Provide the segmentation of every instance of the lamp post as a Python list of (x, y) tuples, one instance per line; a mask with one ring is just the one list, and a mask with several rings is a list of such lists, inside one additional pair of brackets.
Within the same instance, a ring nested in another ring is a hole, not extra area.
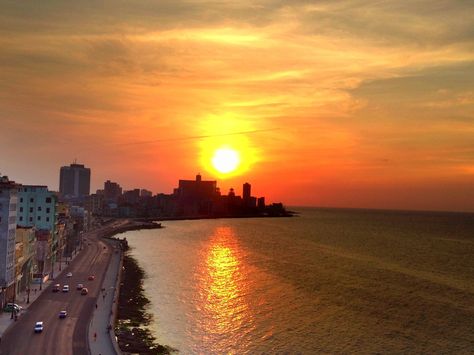
[(14, 306), (16, 299), (16, 276), (15, 279), (13, 290), (13, 299), (11, 308), (12, 310), (11, 315), (11, 319), (15, 318), (14, 317), (14, 314), (15, 310)]
[(62, 253), (61, 246), (61, 240), (60, 235), (58, 239), (59, 249), (59, 271), (61, 271), (61, 264), (62, 260), (61, 257)]
[(29, 304), (30, 288), (31, 266), (31, 258), (28, 262), (29, 267), (28, 268), (27, 287), (26, 292), (27, 290), (27, 302), (25, 303)]

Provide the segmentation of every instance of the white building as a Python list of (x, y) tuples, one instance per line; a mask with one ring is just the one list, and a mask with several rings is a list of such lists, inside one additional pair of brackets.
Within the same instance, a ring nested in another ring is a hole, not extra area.
[(9, 298), (5, 296), (5, 291), (10, 291), (14, 293), (14, 290), (5, 290), (14, 284), (15, 272), (15, 262), (14, 258), (15, 254), (15, 243), (17, 219), (17, 197), (19, 185), (11, 181), (10, 182), (6, 176), (0, 176), (0, 283), (2, 295), (2, 305)]

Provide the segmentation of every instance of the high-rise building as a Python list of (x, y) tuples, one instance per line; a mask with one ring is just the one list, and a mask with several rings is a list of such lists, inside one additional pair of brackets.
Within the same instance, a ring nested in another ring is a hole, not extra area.
[(17, 220), (17, 197), (19, 184), (16, 184), (5, 176), (0, 176), (0, 285), (2, 294), (1, 296), (2, 308), (5, 301), (9, 296), (5, 294), (14, 292), (14, 286), (13, 286), (15, 279), (15, 243)]
[(59, 189), (61, 196), (67, 199), (78, 199), (80, 200), (89, 195), (90, 191), (90, 179), (91, 173), (90, 169), (81, 164), (74, 163), (69, 166), (65, 166), (61, 167), (60, 172), (60, 180)]
[(251, 194), (251, 185), (248, 183), (244, 183), (243, 186), (243, 199), (245, 202), (250, 200)]

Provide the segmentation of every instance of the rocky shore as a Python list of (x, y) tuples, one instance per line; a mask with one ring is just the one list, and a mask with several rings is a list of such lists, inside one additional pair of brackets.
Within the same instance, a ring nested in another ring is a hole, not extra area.
[(170, 354), (174, 349), (156, 343), (156, 340), (147, 327), (152, 317), (147, 308), (149, 301), (144, 295), (143, 284), (144, 272), (133, 258), (125, 251), (123, 259), (123, 265), (118, 307), (117, 322), (115, 326), (115, 332), (117, 336), (120, 349), (126, 354)]
[(100, 220), (99, 222), (103, 228), (101, 233), (102, 237), (118, 241), (123, 251), (122, 269), (120, 275), (120, 282), (116, 322), (114, 326), (119, 346), (123, 354), (169, 354), (176, 349), (158, 344), (148, 328), (148, 327), (153, 316), (147, 311), (149, 300), (144, 296), (143, 284), (144, 272), (140, 267), (135, 259), (129, 255), (126, 238), (120, 239), (118, 235), (125, 232), (135, 230), (163, 228), (161, 223), (157, 223), (151, 220), (139, 219), (121, 219), (110, 218)]
[(111, 238), (118, 234), (123, 233), (129, 231), (145, 229), (157, 229), (162, 228), (162, 224), (151, 220), (143, 220), (123, 219), (124, 223), (115, 226), (114, 222), (122, 220), (118, 219), (110, 219), (101, 222), (101, 226), (110, 226), (110, 228), (106, 229), (102, 232), (102, 236), (106, 238)]

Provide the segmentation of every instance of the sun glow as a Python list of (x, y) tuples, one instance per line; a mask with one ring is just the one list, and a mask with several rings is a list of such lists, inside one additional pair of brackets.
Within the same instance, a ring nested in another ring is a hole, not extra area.
[(235, 150), (231, 148), (221, 148), (216, 150), (212, 159), (212, 164), (215, 169), (219, 172), (225, 174), (230, 173), (236, 170), (240, 164), (240, 157), (239, 153)]

